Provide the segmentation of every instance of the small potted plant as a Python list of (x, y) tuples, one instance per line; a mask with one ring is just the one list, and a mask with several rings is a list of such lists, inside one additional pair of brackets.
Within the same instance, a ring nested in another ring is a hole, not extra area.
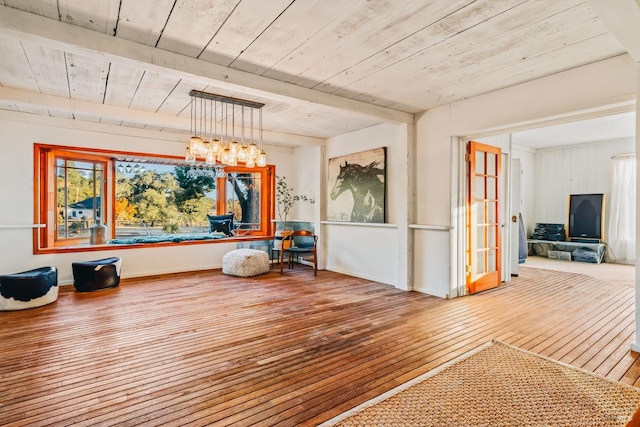
[(287, 217), (294, 204), (299, 201), (304, 201), (313, 204), (315, 200), (305, 195), (300, 195), (294, 194), (293, 190), (286, 182), (286, 178), (283, 176), (276, 176), (276, 196), (278, 216), (282, 225), (282, 228), (276, 231), (274, 245), (274, 249), (282, 250), (282, 242), (284, 238), (292, 233), (292, 230), (287, 229)]

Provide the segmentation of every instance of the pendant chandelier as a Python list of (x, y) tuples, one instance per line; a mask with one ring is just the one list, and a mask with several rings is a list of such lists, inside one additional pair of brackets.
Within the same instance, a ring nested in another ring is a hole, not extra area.
[[(190, 104), (191, 112), (191, 137), (186, 149), (185, 161), (192, 164), (199, 162), (209, 166), (236, 166), (239, 162), (244, 163), (246, 167), (263, 167), (267, 165), (267, 157), (262, 145), (262, 108), (265, 104), (193, 90), (190, 92), (191, 100)], [(238, 117), (238, 122), (236, 127), (236, 113)]]

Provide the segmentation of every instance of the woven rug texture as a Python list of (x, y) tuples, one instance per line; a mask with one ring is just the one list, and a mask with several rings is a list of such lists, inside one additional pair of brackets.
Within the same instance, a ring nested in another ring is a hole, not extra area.
[(497, 341), (493, 341), (396, 389), (360, 406), (324, 424), (344, 427), (351, 426), (523, 426), (583, 426), (588, 427), (611, 426), (625, 426), (640, 403), (640, 390), (508, 345)]

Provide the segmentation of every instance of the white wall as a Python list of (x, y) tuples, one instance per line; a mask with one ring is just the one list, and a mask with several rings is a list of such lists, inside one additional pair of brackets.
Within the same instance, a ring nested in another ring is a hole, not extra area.
[(448, 297), (453, 295), (451, 288), (452, 274), (450, 261), (452, 250), (455, 246), (452, 237), (451, 205), (453, 201), (453, 193), (451, 183), (452, 164), (455, 160), (452, 153), (453, 142), (447, 126), (442, 126), (448, 119), (449, 110), (445, 108), (438, 108), (416, 116), (416, 152), (415, 185), (415, 223), (428, 228), (412, 228), (413, 242), (412, 252), (413, 278), (412, 288), (417, 291), (431, 295), (442, 297)]
[[(407, 131), (405, 125), (397, 125), (383, 124), (329, 139), (326, 146), (326, 159), (381, 147), (387, 147), (387, 173), (386, 177), (387, 189), (386, 197), (387, 215), (387, 224), (382, 225), (370, 224), (330, 223), (323, 222), (321, 238), (327, 269), (392, 285), (402, 289), (408, 289), (406, 274), (403, 270), (406, 266), (406, 258), (407, 202)], [(324, 187), (326, 200), (327, 182)]]
[[(626, 54), (617, 57), (505, 89), (439, 107), (417, 116), (416, 131), (416, 164), (421, 166), (416, 170), (416, 218), (418, 223), (453, 227), (451, 242), (455, 247), (449, 259), (450, 282), (446, 294), (455, 295), (458, 287), (464, 284), (461, 252), (463, 248), (456, 248), (464, 231), (458, 227), (460, 212), (451, 207), (462, 203), (462, 195), (459, 191), (461, 175), (456, 157), (463, 154), (458, 152), (454, 137), (480, 137), (484, 135), (508, 133), (512, 130), (553, 122), (561, 118), (578, 117), (609, 111), (622, 105), (631, 105), (636, 99), (636, 79), (635, 64)], [(430, 255), (439, 250), (424, 240), (415, 242), (414, 253), (422, 259), (441, 259)], [(429, 268), (441, 268), (436, 264)]]
[(290, 214), (292, 219), (303, 221), (310, 221), (315, 223), (316, 229), (318, 229), (321, 210), (321, 192), (323, 153), (323, 147), (319, 146), (297, 147), (294, 152), (294, 160), (291, 166), (292, 169), (290, 185), (292, 186), (294, 194), (304, 195), (314, 200), (313, 204), (308, 202), (300, 201), (294, 204)]
[[(2, 204), (0, 208), (0, 226), (34, 224), (33, 142), (49, 144), (119, 150), (132, 152), (180, 155), (184, 153), (186, 134), (184, 139), (155, 132), (145, 133), (158, 138), (118, 135), (122, 128), (105, 125), (92, 126), (95, 131), (58, 127), (62, 119), (45, 120), (48, 125), (16, 122), (22, 117), (17, 113), (0, 111), (0, 153), (3, 160), (0, 169), (1, 196)], [(71, 262), (89, 260), (118, 255), (123, 258), (122, 277), (133, 277), (204, 269), (221, 268), (223, 254), (236, 247), (235, 242), (164, 247), (56, 254), (33, 254), (31, 228), (1, 228), (0, 229), (0, 275), (46, 266), (56, 266), (59, 270), (59, 284), (72, 284)], [(283, 170), (287, 173), (295, 171), (294, 149), (285, 147), (266, 147), (270, 164), (276, 164), (277, 171)], [(68, 120), (63, 124), (69, 126)]]
[(568, 224), (568, 205), (569, 195), (576, 194), (605, 193), (605, 242), (608, 228), (609, 209), (606, 202), (611, 195), (612, 162), (611, 157), (615, 155), (635, 153), (635, 138), (613, 140), (575, 145), (558, 148), (537, 150), (535, 158), (535, 206), (533, 222)]

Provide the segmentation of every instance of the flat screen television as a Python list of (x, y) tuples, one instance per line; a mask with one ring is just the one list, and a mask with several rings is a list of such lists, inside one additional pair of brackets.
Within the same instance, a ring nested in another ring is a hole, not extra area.
[(604, 194), (575, 194), (569, 196), (569, 208), (568, 237), (573, 240), (603, 240), (604, 216)]

